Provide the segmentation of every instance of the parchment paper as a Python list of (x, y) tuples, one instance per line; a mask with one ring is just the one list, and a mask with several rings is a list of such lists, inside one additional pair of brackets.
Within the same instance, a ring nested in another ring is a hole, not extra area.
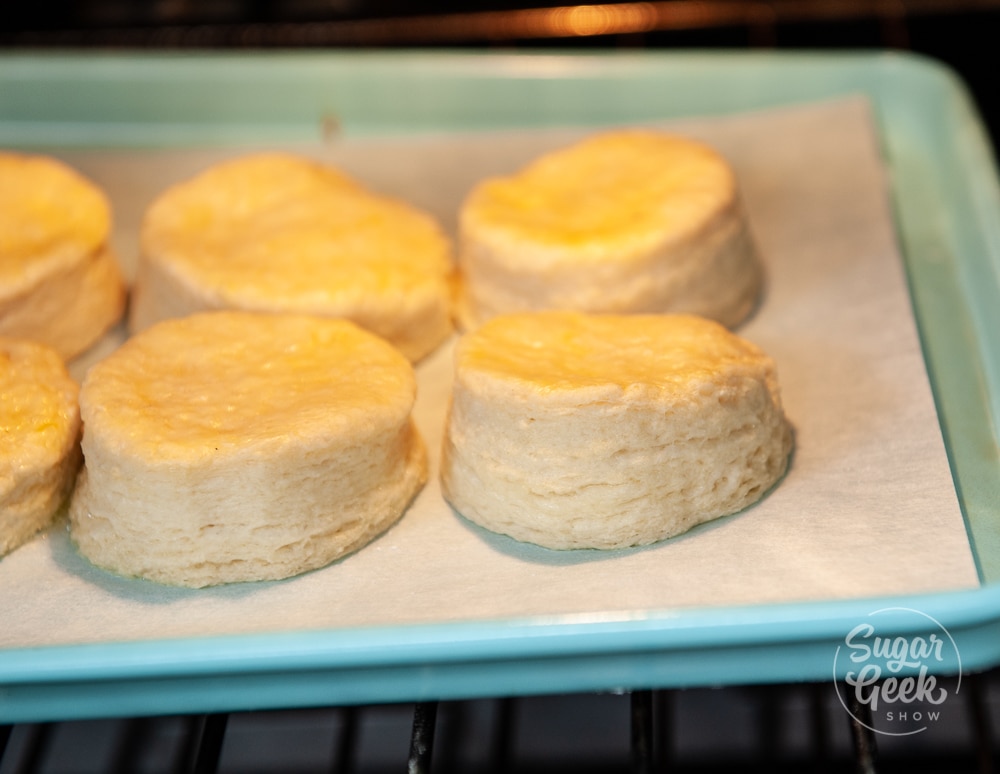
[[(401, 521), (368, 547), (324, 569), (282, 582), (242, 584), (197, 591), (170, 588), (97, 571), (74, 552), (63, 524), (0, 561), (0, 647), (137, 640), (216, 634), (567, 615), (636, 616), (671, 608), (820, 600), (969, 588), (978, 582), (930, 393), (887, 201), (887, 179), (867, 104), (860, 98), (671, 124), (680, 131), (713, 143), (736, 167), (770, 280), (760, 312), (740, 330), (777, 360), (786, 408), (795, 427), (796, 447), (790, 471), (780, 485), (756, 506), (651, 548), (607, 552), (551, 552), (486, 532), (453, 513), (442, 500), (436, 479), (445, 405), (450, 386), (451, 348), (446, 346), (418, 367), (420, 391), (416, 415), (432, 456), (431, 481)], [(335, 163), (376, 188), (427, 208), (452, 230), (459, 201), (474, 181), (485, 175), (508, 171), (537, 154), (587, 133), (570, 129), (394, 139), (340, 140), (329, 146), (297, 149)], [(236, 150), (74, 153), (66, 158), (109, 190), (117, 213), (116, 244), (127, 268), (134, 264), (136, 230), (143, 208), (165, 186)], [(117, 343), (113, 336), (73, 368), (78, 374)]]

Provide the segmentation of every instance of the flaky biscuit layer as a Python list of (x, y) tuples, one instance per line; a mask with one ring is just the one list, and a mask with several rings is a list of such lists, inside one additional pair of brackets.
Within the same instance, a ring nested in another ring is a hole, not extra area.
[(460, 514), (489, 529), (550, 548), (622, 548), (655, 542), (681, 533), (702, 522), (739, 511), (761, 498), (786, 470), (792, 443), (791, 428), (783, 413), (774, 362), (758, 348), (710, 320), (684, 315), (595, 315), (549, 312), (500, 316), (460, 340), (456, 353), (455, 380), (443, 448), (442, 485), (445, 497)]
[(118, 263), (110, 247), (111, 213), (107, 199), (98, 187), (62, 163), (49, 157), (0, 152), (0, 335), (37, 341), (55, 349), (65, 359), (71, 359), (88, 348), (122, 317), (125, 305), (125, 285)]
[(409, 362), (390, 344), (346, 321), (302, 316), (212, 311), (158, 324), (135, 336), (89, 371), (81, 390), (85, 467), (70, 507), (72, 537), (82, 553), (94, 563), (118, 573), (186, 586), (281, 578), (314, 569), (364, 545), (398, 519), (426, 479), (426, 451), (410, 417), (415, 394), (415, 378)]
[(468, 330), (495, 316), (511, 312), (556, 309), (601, 313), (649, 313), (682, 312), (709, 317), (731, 327), (743, 321), (756, 305), (764, 278), (733, 173), (725, 159), (703, 144), (665, 133), (643, 130), (618, 130), (599, 134), (567, 148), (546, 154), (513, 175), (484, 180), (470, 192), (460, 211), (458, 319)]
[(0, 338), (0, 557), (20, 546), (50, 523), (66, 499), (73, 485), (80, 461), (79, 437), (80, 425), (77, 384), (71, 379), (59, 354), (47, 346), (23, 340)]
[(213, 309), (238, 309), (261, 312), (294, 313), (347, 318), (390, 341), (415, 362), (437, 347), (451, 331), (451, 245), (436, 222), (424, 213), (400, 201), (372, 193), (348, 177), (323, 165), (286, 154), (255, 154), (225, 162), (165, 191), (148, 210), (141, 230), (141, 253), (130, 319), (132, 330), (140, 330), (162, 319)]

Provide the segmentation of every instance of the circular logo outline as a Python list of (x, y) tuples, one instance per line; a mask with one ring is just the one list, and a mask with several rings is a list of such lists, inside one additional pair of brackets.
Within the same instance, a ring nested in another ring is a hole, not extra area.
[[(911, 608), (895, 606), (878, 609), (868, 613), (868, 617), (888, 612), (906, 612), (916, 614), (934, 623), (949, 640), (954, 651), (958, 666), (957, 681), (954, 693), (958, 694), (961, 688), (962, 674), (961, 654), (951, 634), (943, 624), (932, 616), (922, 611)], [(833, 676), (835, 693), (841, 705), (851, 718), (864, 728), (876, 733), (888, 736), (903, 737), (917, 734), (927, 730), (928, 726), (904, 732), (894, 732), (878, 729), (865, 723), (852, 712), (845, 702), (838, 685), (841, 681), (837, 674), (837, 664), (841, 646), (838, 645), (834, 655), (833, 664)]]

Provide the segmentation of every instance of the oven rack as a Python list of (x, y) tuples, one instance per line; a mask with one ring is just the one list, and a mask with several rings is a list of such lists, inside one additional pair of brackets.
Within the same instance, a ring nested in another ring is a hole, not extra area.
[[(536, 772), (594, 774), (700, 773), (727, 770), (738, 763), (740, 771), (910, 772), (931, 771), (984, 774), (995, 771), (1000, 749), (1000, 670), (965, 676), (960, 710), (946, 728), (930, 728), (920, 737), (903, 741), (870, 733), (839, 705), (832, 682), (529, 697), (294, 710), (35, 723), (0, 726), (0, 774), (42, 774), (100, 772), (108, 774), (267, 774), (271, 772), (332, 772), (336, 774), (380, 774), (405, 770), (413, 774)], [(869, 711), (855, 703), (850, 710), (864, 720)], [(81, 738), (87, 743), (82, 758), (78, 748)], [(280, 735), (284, 728), (295, 750)]]

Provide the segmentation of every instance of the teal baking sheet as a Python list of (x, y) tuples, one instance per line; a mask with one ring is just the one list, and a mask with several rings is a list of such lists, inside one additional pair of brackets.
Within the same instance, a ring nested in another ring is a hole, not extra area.
[(933, 668), (942, 673), (983, 669), (1000, 662), (1000, 500), (997, 496), (1000, 368), (991, 332), (1000, 330), (998, 202), (995, 164), (979, 119), (960, 81), (935, 63), (904, 55), (748, 54), (492, 54), (411, 52), (407, 53), (277, 53), (246, 55), (23, 54), (0, 57), (0, 146), (56, 150), (233, 146), (314, 141), (326, 134), (367, 137), (623, 123), (695, 116), (719, 116), (863, 93), (872, 104), (892, 179), (892, 201), (918, 327), (956, 486), (981, 581), (977, 589), (819, 602), (639, 610), (629, 614), (462, 621), (16, 648), (0, 652), (0, 721), (233, 710), (636, 688), (830, 679), (838, 670), (834, 655), (849, 631), (874, 611), (899, 607), (916, 613), (898, 618), (892, 633), (914, 637), (946, 630), (955, 644)]

